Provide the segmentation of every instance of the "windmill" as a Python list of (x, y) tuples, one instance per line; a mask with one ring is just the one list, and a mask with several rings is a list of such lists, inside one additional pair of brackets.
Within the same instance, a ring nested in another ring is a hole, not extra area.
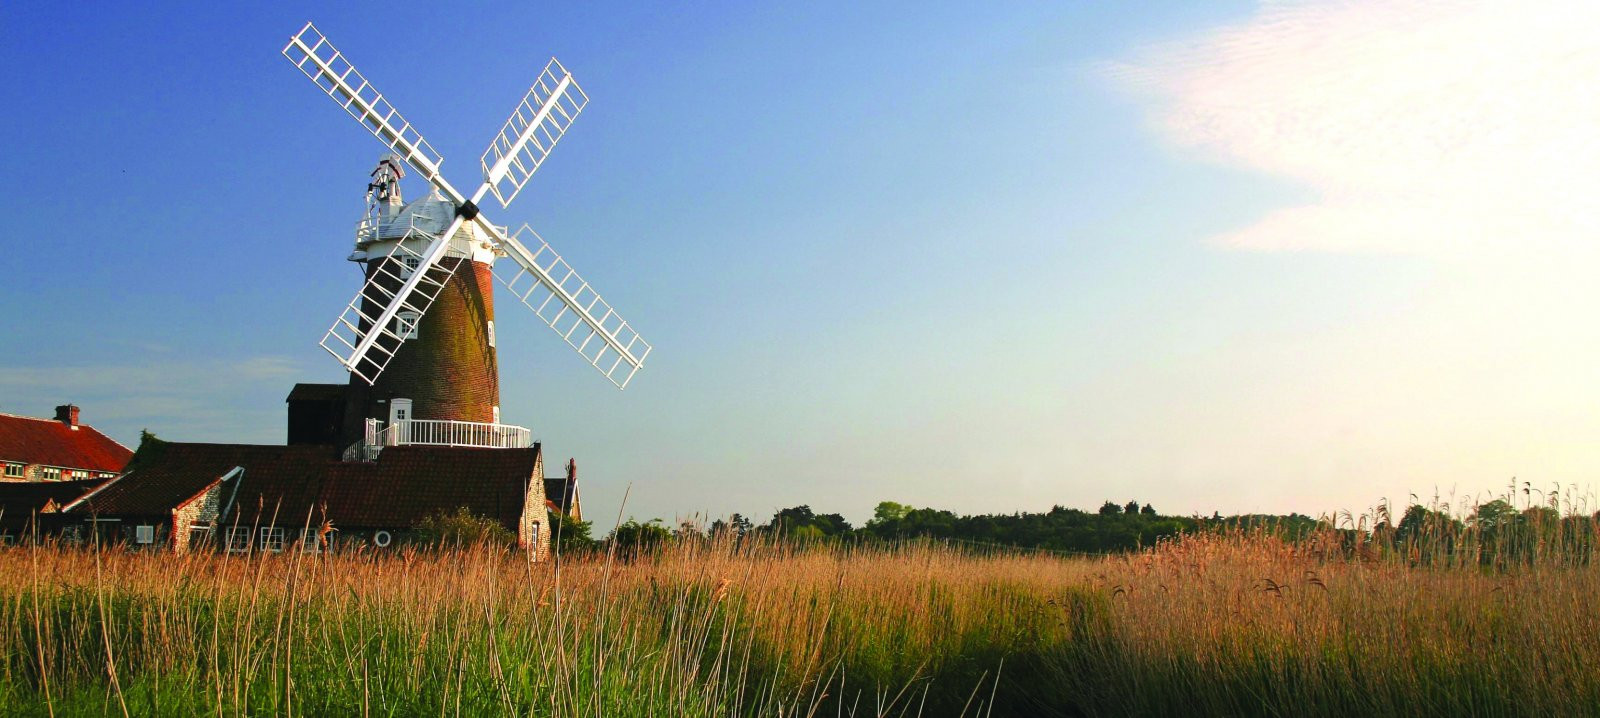
[[(527, 430), (500, 424), (498, 371), (495, 348), (492, 276), (619, 389), (627, 386), (652, 347), (527, 224), (514, 234), (488, 220), (477, 204), (492, 193), (504, 208), (518, 195), (589, 100), (567, 70), (552, 57), (480, 159), (483, 181), (469, 197), (441, 176), (442, 157), (310, 22), (283, 48), (283, 55), (388, 149), (368, 184), (368, 212), (356, 229), (356, 249), (349, 259), (364, 264), (364, 283), (319, 342), (350, 373), (345, 412), (345, 439), (365, 435), (366, 444), (409, 443), (484, 446), (527, 446)], [(428, 196), (404, 204), (398, 191), (404, 163), (431, 186)], [(374, 439), (374, 431), (388, 432), (385, 440)]]

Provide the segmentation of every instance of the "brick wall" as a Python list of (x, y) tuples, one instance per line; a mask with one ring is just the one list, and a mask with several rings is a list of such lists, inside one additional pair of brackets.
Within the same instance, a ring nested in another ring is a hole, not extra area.
[[(189, 550), (190, 529), (196, 522), (215, 524), (220, 511), (225, 489), (231, 488), (231, 482), (218, 482), (200, 496), (179, 507), (174, 511), (170, 528), (171, 547), (177, 552), (181, 553)], [(218, 528), (212, 528), (213, 540), (219, 539)]]
[[(548, 524), (544, 486), (543, 456), (541, 452), (536, 458), (534, 471), (528, 482), (528, 487), (518, 528), (518, 546), (533, 552), (535, 561), (544, 561), (550, 556), (550, 528)], [(537, 525), (537, 540), (532, 536)]]
[[(459, 266), (421, 320), (416, 338), (402, 342), (389, 364), (371, 387), (352, 374), (350, 400), (346, 413), (346, 435), (351, 442), (359, 438), (363, 418), (389, 419), (388, 404), (377, 401), (392, 398), (412, 398), (414, 418), (484, 422), (493, 422), (493, 408), (499, 404), (498, 371), (495, 348), (489, 345), (487, 322), (494, 320), (491, 268), (487, 265), (456, 258), (445, 258), (441, 263)], [(363, 310), (376, 315), (382, 308), (370, 304)], [(376, 262), (369, 272), (376, 271)]]

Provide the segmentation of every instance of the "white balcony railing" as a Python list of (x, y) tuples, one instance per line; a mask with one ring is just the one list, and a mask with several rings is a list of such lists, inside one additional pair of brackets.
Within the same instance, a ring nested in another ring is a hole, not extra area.
[(492, 448), (526, 448), (532, 446), (531, 430), (523, 427), (503, 424), (441, 420), (410, 420), (387, 422), (377, 419), (366, 419), (363, 453), (368, 458), (375, 458), (382, 447), (390, 446), (411, 445)]

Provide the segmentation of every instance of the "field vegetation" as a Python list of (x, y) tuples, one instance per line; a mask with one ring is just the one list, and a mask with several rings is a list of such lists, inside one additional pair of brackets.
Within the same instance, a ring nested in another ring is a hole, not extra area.
[(1324, 521), (1319, 530), (1289, 535), (1261, 523), (1182, 533), (1133, 552), (1089, 558), (925, 539), (793, 541), (762, 532), (652, 533), (648, 543), (614, 544), (538, 565), (488, 539), (447, 548), (326, 554), (186, 555), (39, 544), (0, 549), (0, 712), (9, 715), (894, 715), (1582, 715), (1600, 710), (1600, 575), (1594, 567), (1596, 520), (1565, 507), (1506, 502), (1459, 521), (1437, 507), (1408, 510), (1391, 526), (1385, 511)]

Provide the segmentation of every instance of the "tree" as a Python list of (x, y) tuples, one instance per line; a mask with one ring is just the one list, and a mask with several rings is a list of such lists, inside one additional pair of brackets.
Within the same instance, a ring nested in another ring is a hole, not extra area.
[(912, 510), (911, 506), (906, 505), (891, 501), (883, 501), (878, 504), (874, 510), (874, 518), (868, 522), (869, 526), (891, 523), (900, 521)]
[(1147, 503), (1142, 506), (1141, 514), (1145, 516), (1154, 517), (1158, 515), (1156, 511), (1153, 508), (1151, 504)]
[(796, 537), (811, 535), (811, 531), (801, 532), (801, 529), (809, 529), (821, 536), (835, 536), (848, 533), (853, 527), (838, 513), (817, 515), (807, 504), (778, 511), (766, 527), (770, 530), (776, 531), (785, 536)]
[(597, 542), (591, 537), (592, 523), (575, 519), (568, 515), (553, 511), (547, 511), (548, 524), (551, 528), (553, 547), (557, 553), (562, 555), (591, 550), (597, 546)]
[(1120, 507), (1114, 502), (1107, 500), (1102, 505), (1099, 510), (1100, 515), (1110, 515), (1122, 513), (1122, 507)]
[(1139, 512), (1140, 506), (1136, 500), (1131, 500), (1123, 507), (1124, 513), (1131, 515), (1137, 514)]
[(626, 557), (642, 555), (655, 551), (661, 545), (671, 540), (673, 534), (662, 525), (661, 519), (657, 518), (641, 523), (630, 517), (629, 520), (619, 525), (612, 531), (607, 540), (617, 551), (619, 555)]

